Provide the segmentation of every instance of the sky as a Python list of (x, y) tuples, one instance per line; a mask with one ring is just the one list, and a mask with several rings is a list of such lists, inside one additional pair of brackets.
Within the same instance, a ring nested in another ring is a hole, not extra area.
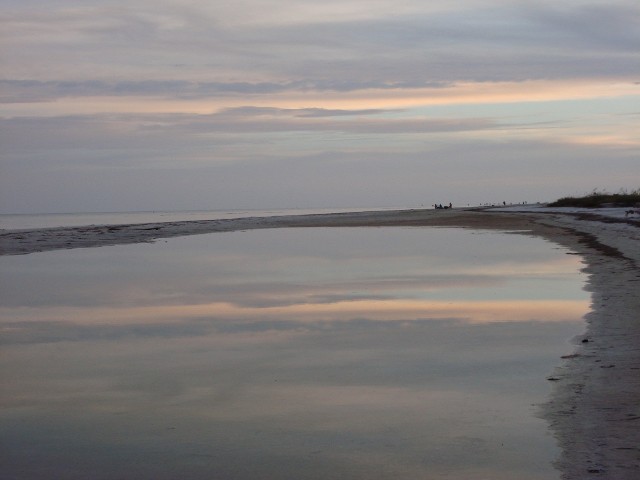
[(584, 1), (510, 0), (315, 0), (108, 0), (0, 0), (0, 213), (94, 212), (255, 208), (413, 207), (452, 202), (456, 206), (498, 202), (538, 202), (600, 190), (640, 189), (640, 4), (635, 0)]

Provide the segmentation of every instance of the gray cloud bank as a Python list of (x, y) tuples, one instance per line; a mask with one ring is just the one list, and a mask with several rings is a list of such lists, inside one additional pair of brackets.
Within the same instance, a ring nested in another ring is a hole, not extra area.
[[(258, 20), (260, 4), (238, 4), (236, 8), (170, 2), (159, 9), (156, 3), (139, 1), (107, 7), (89, 3), (75, 9), (71, 3), (42, 4), (38, 10), (23, 8), (21, 3), (10, 1), (3, 16), (5, 52), (5, 80), (23, 81), (11, 86), (32, 91), (40, 87), (44, 94), (81, 95), (97, 91), (107, 94), (161, 94), (187, 96), (222, 94), (269, 94), (285, 90), (324, 90), (347, 91), (365, 88), (402, 88), (462, 81), (512, 80), (637, 75), (640, 10), (636, 2), (619, 1), (600, 6), (584, 2), (523, 4), (519, 2), (466, 2), (456, 7), (430, 9), (411, 2), (411, 12), (403, 14), (381, 9), (379, 17), (343, 16), (332, 21), (303, 14), (290, 22), (276, 19)], [(247, 9), (245, 23), (239, 20), (242, 7)], [(43, 76), (56, 80), (41, 82)], [(195, 81), (193, 75), (208, 78)]]

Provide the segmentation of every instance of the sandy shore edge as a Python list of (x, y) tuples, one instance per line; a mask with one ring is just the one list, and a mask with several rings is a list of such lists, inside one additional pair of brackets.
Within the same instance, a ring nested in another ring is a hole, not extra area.
[(566, 357), (549, 378), (554, 384), (553, 393), (541, 412), (541, 416), (548, 421), (561, 449), (561, 455), (556, 464), (565, 480), (589, 479), (630, 480), (640, 478), (640, 226), (636, 220), (617, 220), (588, 213), (564, 214), (536, 214), (535, 222), (543, 227), (552, 227), (551, 231), (532, 232), (569, 248), (582, 256), (588, 278), (585, 288), (591, 292), (591, 311), (586, 317), (585, 334), (577, 340), (575, 351)]
[(0, 233), (0, 255), (16, 255), (64, 249), (149, 242), (164, 238), (198, 234), (267, 228), (306, 227), (359, 227), (412, 226), (451, 227), (498, 230), (541, 237), (566, 247), (582, 257), (588, 277), (586, 288), (592, 295), (592, 310), (587, 316), (584, 336), (576, 340), (575, 351), (564, 358), (549, 378), (553, 385), (553, 392), (548, 402), (541, 407), (540, 414), (548, 423), (562, 450), (556, 464), (564, 479), (606, 478), (607, 479), (640, 479), (640, 222), (582, 211), (574, 212), (529, 209), (519, 210), (456, 209), (443, 211), (429, 210), (407, 210), (212, 220), (130, 225), (116, 225), (5, 231)]
[(488, 213), (480, 214), (472, 209), (449, 210), (399, 210), (263, 217), (250, 217), (231, 219), (201, 220), (155, 223), (112, 225), (97, 225), (0, 231), (0, 255), (16, 255), (64, 249), (87, 248), (125, 244), (151, 242), (161, 239), (200, 234), (270, 228), (303, 227), (415, 226), (458, 227), (514, 230), (531, 228), (532, 220), (526, 216), (498, 213)]

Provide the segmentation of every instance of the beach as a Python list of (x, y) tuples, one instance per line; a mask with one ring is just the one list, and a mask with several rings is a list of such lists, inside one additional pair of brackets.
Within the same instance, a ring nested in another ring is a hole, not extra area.
[(622, 219), (622, 208), (613, 215), (599, 215), (582, 211), (541, 213), (534, 220), (537, 224), (562, 229), (561, 231), (539, 231), (546, 238), (569, 247), (583, 257), (588, 280), (586, 288), (592, 295), (591, 311), (586, 317), (586, 329), (584, 335), (578, 339), (575, 352), (567, 357), (549, 380), (555, 383), (554, 393), (542, 413), (549, 422), (563, 453), (557, 464), (565, 479), (597, 478), (616, 479), (632, 479), (640, 476), (640, 412), (638, 408), (640, 397), (640, 225), (637, 220)]
[(610, 479), (631, 479), (640, 476), (640, 412), (638, 408), (640, 397), (640, 295), (640, 223), (637, 218), (624, 218), (623, 209), (609, 209), (603, 212), (574, 209), (553, 209), (519, 206), (508, 208), (374, 211), (349, 213), (172, 222), (126, 225), (103, 225), (0, 232), (0, 255), (21, 255), (57, 250), (152, 242), (170, 238), (208, 233), (280, 228), (349, 227), (442, 227), (500, 231), (520, 235), (540, 237), (569, 249), (582, 258), (588, 278), (586, 289), (592, 294), (591, 309), (585, 319), (584, 333), (575, 339), (575, 350), (558, 359), (558, 367), (548, 375), (554, 390), (549, 401), (540, 408), (539, 415), (546, 420), (562, 451), (556, 466), (565, 479), (603, 478)]

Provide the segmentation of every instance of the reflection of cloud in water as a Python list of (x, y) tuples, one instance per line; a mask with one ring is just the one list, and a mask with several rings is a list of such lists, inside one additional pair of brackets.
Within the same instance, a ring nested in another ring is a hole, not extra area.
[[(411, 470), (420, 477), (441, 467), (443, 471), (475, 469), (485, 465), (492, 478), (511, 478), (509, 468), (516, 468), (519, 478), (528, 478), (521, 469), (536, 471), (537, 454), (545, 458), (544, 446), (530, 443), (532, 431), (542, 433), (544, 426), (529, 414), (530, 403), (541, 397), (539, 384), (545, 383), (536, 373), (552, 367), (558, 346), (546, 339), (568, 336), (575, 328), (566, 322), (470, 324), (456, 319), (417, 320), (408, 322), (364, 320), (305, 322), (273, 320), (237, 322), (233, 319), (215, 322), (193, 319), (155, 330), (131, 329), (131, 325), (112, 325), (110, 333), (88, 326), (72, 326), (90, 338), (71, 348), (7, 348), (4, 365), (23, 365), (26, 358), (34, 371), (22, 369), (5, 376), (12, 388), (3, 401), (4, 406), (27, 406), (36, 412), (12, 432), (13, 449), (22, 446), (19, 434), (38, 419), (39, 408), (48, 413), (48, 427), (69, 433), (58, 439), (61, 461), (71, 461), (64, 452), (90, 450), (94, 463), (118, 453), (125, 458), (147, 456), (149, 448), (165, 452), (165, 458), (180, 465), (188, 451), (208, 456), (215, 471), (229, 471), (229, 478), (252, 478), (252, 474), (240, 475), (243, 455), (260, 462), (270, 479), (285, 475), (278, 465), (289, 456), (296, 468), (311, 468), (310, 456), (321, 458), (319, 467), (333, 478), (356, 468), (360, 478), (394, 478)], [(364, 472), (386, 465), (385, 475)], [(502, 466), (498, 469), (487, 464), (488, 459)], [(57, 418), (64, 418), (64, 425), (56, 425)]]
[[(1, 401), (5, 414), (1, 419), (9, 457), (16, 472), (25, 465), (45, 465), (58, 471), (76, 464), (79, 451), (89, 468), (112, 478), (212, 478), (246, 479), (307, 478), (395, 479), (450, 475), (456, 478), (549, 478), (553, 446), (545, 434), (545, 425), (531, 415), (531, 404), (543, 400), (548, 387), (545, 377), (568, 347), (563, 340), (573, 335), (589, 304), (573, 274), (578, 266), (561, 252), (549, 263), (549, 245), (522, 237), (476, 236), (471, 243), (467, 232), (396, 229), (313, 231), (254, 232), (174, 240), (166, 244), (97, 249), (2, 259), (9, 289), (0, 292), (5, 392)], [(524, 256), (528, 248), (534, 250), (533, 261)], [(505, 250), (516, 260), (504, 261)]]
[[(110, 331), (69, 327), (65, 333), (74, 333), (79, 344), (73, 348), (61, 347), (53, 360), (49, 348), (27, 352), (21, 348), (5, 350), (5, 360), (29, 355), (34, 366), (55, 385), (56, 377), (68, 378), (69, 398), (78, 394), (71, 384), (86, 385), (90, 391), (103, 389), (117, 395), (108, 395), (110, 403), (129, 402), (127, 396), (120, 397), (118, 391), (154, 396), (153, 402), (187, 402), (208, 409), (212, 400), (219, 405), (222, 392), (237, 391), (263, 391), (260, 395), (249, 394), (242, 402), (249, 404), (261, 397), (260, 411), (282, 408), (281, 400), (291, 395), (288, 401), (298, 405), (297, 397), (312, 396), (317, 400), (305, 400), (308, 409), (313, 402), (337, 402), (346, 405), (372, 401), (365, 392), (376, 386), (382, 387), (379, 398), (391, 398), (384, 391), (405, 391), (408, 403), (421, 393), (415, 387), (439, 390), (495, 391), (502, 384), (508, 394), (526, 397), (529, 388), (526, 384), (537, 363), (552, 364), (555, 345), (547, 345), (544, 339), (567, 334), (575, 328), (566, 322), (548, 322), (496, 324), (471, 324), (455, 319), (422, 320), (402, 323), (357, 319), (350, 321), (310, 323), (301, 328), (297, 322), (255, 322), (239, 327), (230, 321), (219, 327), (195, 324), (180, 331), (180, 325), (171, 325), (175, 330), (150, 330), (116, 327)], [(513, 389), (513, 379), (523, 375), (521, 388)], [(349, 398), (333, 397), (338, 390), (349, 393)], [(389, 404), (400, 406), (403, 400), (399, 396)], [(24, 380), (19, 374), (14, 383), (23, 384)], [(273, 398), (274, 405), (268, 406), (268, 398)], [(49, 331), (63, 327), (55, 324)], [(314, 391), (327, 388), (325, 394)], [(42, 394), (47, 389), (40, 384)], [(229, 413), (217, 412), (218, 417)]]
[(151, 278), (143, 284), (124, 281), (111, 285), (73, 285), (53, 283), (42, 289), (36, 301), (27, 296), (8, 285), (4, 292), (0, 292), (5, 306), (39, 305), (43, 307), (68, 306), (89, 306), (94, 307), (104, 305), (134, 306), (144, 304), (177, 305), (217, 301), (255, 307), (285, 305), (312, 302), (333, 302), (337, 299), (364, 298), (387, 298), (404, 294), (410, 291), (430, 292), (461, 288), (484, 288), (502, 285), (509, 281), (509, 277), (498, 275), (460, 273), (455, 275), (450, 274), (391, 276), (381, 276), (373, 278), (355, 278), (349, 281), (335, 280), (328, 283), (317, 282), (293, 283), (276, 280), (257, 282), (250, 277), (244, 281), (224, 282), (224, 278), (208, 279), (199, 282), (187, 281), (179, 283), (174, 280), (169, 283)]
[[(397, 229), (386, 229), (339, 229), (312, 229), (240, 232), (175, 239), (165, 244), (54, 252), (39, 257), (3, 258), (3, 273), (12, 279), (0, 291), (0, 304), (7, 306), (120, 306), (200, 304), (226, 302), (246, 306), (271, 306), (332, 301), (339, 296), (366, 298), (410, 297), (446, 294), (458, 290), (461, 297), (470, 293), (487, 298), (516, 278), (538, 283), (535, 287), (522, 284), (519, 294), (531, 299), (543, 285), (555, 285), (557, 290), (570, 290), (563, 286), (580, 265), (576, 257), (564, 255), (549, 255), (550, 246), (541, 240), (520, 236), (492, 234), (471, 235), (446, 229)], [(61, 271), (65, 272), (64, 281), (57, 275)], [(504, 258), (507, 250), (512, 259)]]
[(12, 321), (2, 323), (3, 343), (22, 343), (93, 339), (109, 340), (126, 336), (143, 337), (170, 337), (205, 335), (213, 332), (330, 329), (340, 322), (353, 322), (355, 317), (377, 322), (405, 323), (418, 320), (450, 318), (472, 323), (547, 321), (580, 321), (589, 306), (586, 301), (563, 300), (531, 301), (486, 301), (446, 302), (410, 300), (353, 300), (328, 303), (294, 305), (279, 307), (241, 307), (224, 303), (220, 304), (155, 307), (142, 307), (123, 309), (50, 308), (46, 309), (24, 308), (12, 317)]

